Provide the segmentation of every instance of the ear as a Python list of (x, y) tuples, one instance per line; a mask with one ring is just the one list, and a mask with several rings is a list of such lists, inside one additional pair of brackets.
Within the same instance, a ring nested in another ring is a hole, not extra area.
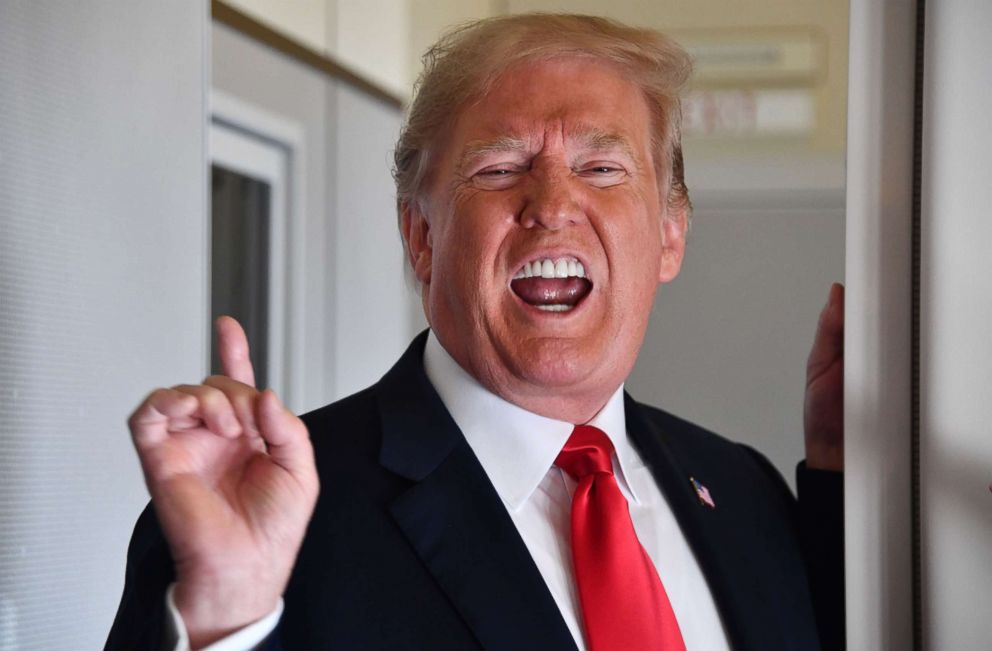
[(688, 223), (688, 207), (679, 202), (680, 205), (669, 205), (662, 219), (661, 227), (662, 231), (662, 242), (661, 263), (659, 271), (659, 283), (668, 283), (676, 278), (680, 270), (684, 256)]
[(429, 222), (416, 200), (402, 203), (400, 209), (401, 229), (409, 262), (418, 281), (424, 285), (429, 284), (431, 279), (432, 257), (432, 247)]

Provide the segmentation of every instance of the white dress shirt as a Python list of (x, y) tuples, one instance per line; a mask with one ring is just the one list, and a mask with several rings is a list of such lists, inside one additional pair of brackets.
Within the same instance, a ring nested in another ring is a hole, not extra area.
[[(585, 651), (581, 614), (571, 557), (570, 530), (571, 497), (577, 484), (553, 463), (571, 434), (575, 424), (558, 421), (529, 412), (488, 391), (454, 361), (431, 332), (426, 347), (424, 359), (426, 373), (449, 413), (466, 438), (494, 486), (541, 573), (580, 651)], [(628, 504), (637, 537), (653, 561), (667, 593), (688, 650), (721, 651), (731, 649), (715, 604), (695, 557), (650, 471), (629, 442), (626, 430), (622, 385), (589, 423), (605, 432), (615, 447), (614, 474)]]
[[(425, 372), (489, 477), (543, 577), (580, 651), (586, 650), (576, 584), (571, 560), (570, 527), (571, 497), (577, 483), (553, 464), (575, 425), (531, 413), (489, 392), (454, 361), (430, 332), (424, 356)], [(653, 561), (667, 593), (688, 650), (721, 651), (731, 649), (715, 604), (693, 553), (649, 470), (627, 439), (622, 385), (589, 423), (604, 431), (614, 444), (613, 466), (620, 489), (630, 506), (630, 513), (637, 536)], [(276, 611), (248, 628), (210, 646), (209, 651), (249, 651), (262, 643), (275, 627), (283, 606), (281, 600)], [(175, 628), (172, 647), (178, 651), (189, 649), (182, 623), (171, 599), (171, 589), (167, 597), (168, 620)]]

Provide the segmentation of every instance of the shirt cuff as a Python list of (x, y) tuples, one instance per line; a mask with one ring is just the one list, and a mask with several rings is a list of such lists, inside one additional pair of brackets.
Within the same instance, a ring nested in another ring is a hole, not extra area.
[[(261, 619), (202, 649), (202, 651), (258, 651), (276, 628), (284, 608), (284, 600), (280, 598), (274, 610)], [(183, 621), (174, 600), (175, 582), (168, 587), (166, 594), (166, 613), (164, 630), (163, 648), (175, 651), (190, 651), (188, 635)]]

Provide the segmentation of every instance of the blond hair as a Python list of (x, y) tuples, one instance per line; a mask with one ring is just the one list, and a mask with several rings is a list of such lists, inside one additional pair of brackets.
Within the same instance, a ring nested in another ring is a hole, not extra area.
[(423, 55), (424, 68), (416, 84), (414, 97), (395, 149), (393, 174), (396, 185), (398, 207), (421, 198), (436, 144), (442, 131), (464, 105), (485, 95), (502, 74), (515, 65), (554, 58), (585, 58), (610, 64), (642, 90), (651, 112), (653, 157), (659, 172), (660, 191), (671, 207), (691, 209), (684, 179), (680, 129), (681, 117), (679, 94), (690, 74), (691, 64), (686, 52), (669, 38), (654, 30), (630, 27), (605, 18), (579, 15), (532, 13), (491, 18), (469, 23), (449, 31)]

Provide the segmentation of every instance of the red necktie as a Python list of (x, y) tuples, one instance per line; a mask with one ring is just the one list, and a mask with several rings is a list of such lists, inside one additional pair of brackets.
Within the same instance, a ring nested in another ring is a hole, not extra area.
[(643, 650), (684, 651), (685, 647), (676, 619), (665, 591), (651, 560), (637, 539), (630, 516), (627, 502), (619, 490), (612, 468), (613, 447), (607, 436), (595, 427), (581, 425), (576, 427), (555, 463), (579, 483), (573, 495), (571, 518), (572, 554), (589, 651), (638, 651)]

